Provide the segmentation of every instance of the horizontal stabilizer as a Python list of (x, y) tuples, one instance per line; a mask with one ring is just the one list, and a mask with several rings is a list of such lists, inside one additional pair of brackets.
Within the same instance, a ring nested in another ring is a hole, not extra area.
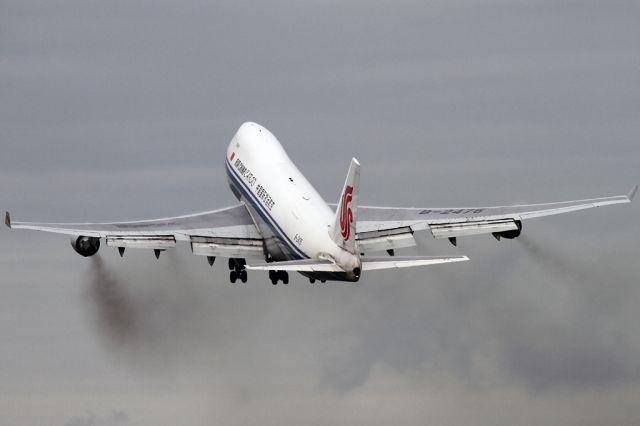
[(289, 271), (312, 272), (346, 272), (333, 262), (328, 260), (320, 259), (306, 259), (304, 260), (300, 260), (286, 261), (267, 263), (250, 265), (246, 265), (246, 269), (253, 270), (272, 270)]
[[(422, 266), (463, 261), (470, 260), (467, 256), (406, 256), (382, 257), (368, 257), (361, 257), (363, 271), (372, 270), (400, 268)], [(276, 262), (251, 265), (246, 265), (246, 268), (252, 270), (276, 270), (306, 272), (346, 272), (336, 264), (329, 260), (317, 259), (300, 260)]]
[(362, 257), (362, 271), (411, 267), (433, 265), (438, 264), (465, 261), (470, 259), (466, 256), (452, 256), (448, 257), (440, 256), (405, 256), (383, 257)]

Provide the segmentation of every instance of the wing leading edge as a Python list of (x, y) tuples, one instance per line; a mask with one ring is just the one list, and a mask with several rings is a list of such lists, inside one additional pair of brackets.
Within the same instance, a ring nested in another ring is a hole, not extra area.
[(18, 222), (12, 221), (7, 211), (4, 223), (12, 229), (25, 229), (72, 235), (83, 235), (102, 238), (112, 235), (144, 235), (149, 236), (170, 234), (175, 236), (176, 240), (188, 240), (191, 235), (214, 237), (247, 238), (261, 238), (244, 204), (240, 204), (231, 207), (199, 213), (174, 217), (137, 221), (98, 223), (52, 223)]

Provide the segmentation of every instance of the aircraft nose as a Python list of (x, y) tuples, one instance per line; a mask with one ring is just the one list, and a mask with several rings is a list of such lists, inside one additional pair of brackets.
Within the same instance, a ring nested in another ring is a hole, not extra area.
[(236, 134), (236, 140), (241, 143), (245, 143), (257, 141), (263, 141), (267, 139), (269, 134), (268, 130), (262, 126), (254, 122), (246, 122), (241, 125)]
[(264, 127), (254, 122), (247, 121), (240, 126), (239, 131), (240, 132), (250, 134), (261, 133), (266, 130), (265, 129)]

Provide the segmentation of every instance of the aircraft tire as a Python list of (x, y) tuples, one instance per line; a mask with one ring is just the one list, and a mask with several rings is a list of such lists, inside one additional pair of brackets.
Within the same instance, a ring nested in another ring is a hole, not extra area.
[(282, 271), (282, 275), (281, 278), (283, 282), (283, 284), (287, 285), (289, 282), (289, 277), (287, 272), (286, 271)]
[(247, 272), (246, 270), (242, 270), (240, 273), (240, 278), (243, 283), (246, 283), (247, 281)]
[(233, 270), (231, 271), (230, 272), (230, 281), (231, 283), (235, 283), (238, 277), (237, 271)]

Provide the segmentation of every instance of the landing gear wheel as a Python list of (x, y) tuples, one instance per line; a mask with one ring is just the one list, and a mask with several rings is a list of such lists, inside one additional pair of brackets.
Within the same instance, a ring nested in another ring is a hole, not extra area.
[(316, 281), (316, 279), (314, 278), (310, 278), (309, 280), (311, 284), (314, 284)]
[(228, 265), (230, 272), (230, 282), (235, 283), (239, 278), (243, 283), (247, 281), (247, 273), (245, 269), (246, 261), (244, 258), (228, 258)]
[(269, 277), (273, 285), (275, 285), (280, 281), (282, 281), (285, 285), (289, 283), (289, 279), (288, 274), (286, 271), (278, 271), (270, 270), (269, 273)]

